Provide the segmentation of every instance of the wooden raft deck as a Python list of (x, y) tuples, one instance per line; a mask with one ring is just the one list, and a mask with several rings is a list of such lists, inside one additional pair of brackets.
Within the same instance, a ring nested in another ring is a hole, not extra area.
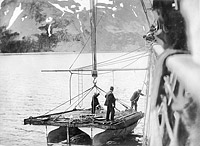
[(137, 112), (130, 110), (120, 112), (116, 112), (115, 114), (115, 118), (114, 122), (108, 121), (105, 120), (105, 115), (106, 115), (105, 111), (99, 111), (98, 114), (91, 114), (91, 110), (72, 110), (72, 111), (48, 115), (41, 116), (35, 117), (28, 117), (30, 118), (24, 120), (24, 124), (39, 125), (45, 125), (58, 126), (77, 127), (92, 127), (104, 129), (119, 129), (124, 128), (131, 125), (136, 123), (139, 119), (140, 119), (145, 115), (141, 112)]

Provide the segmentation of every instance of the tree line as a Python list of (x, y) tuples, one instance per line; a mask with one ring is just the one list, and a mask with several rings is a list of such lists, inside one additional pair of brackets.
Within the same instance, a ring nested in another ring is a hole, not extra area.
[(7, 30), (5, 26), (1, 26), (0, 29), (0, 52), (3, 53), (18, 53), (37, 52), (49, 52), (54, 50), (52, 49), (56, 47), (58, 42), (63, 41), (67, 42), (74, 41), (83, 41), (81, 35), (79, 34), (74, 36), (63, 31), (59, 31), (53, 34), (53, 32), (50, 37), (49, 35), (46, 29), (49, 26), (46, 26), (46, 28), (39, 28), (40, 30), (44, 29), (45, 31), (39, 34), (33, 34), (33, 36), (24, 36), (21, 38), (20, 34), (17, 32), (12, 32), (11, 30)]

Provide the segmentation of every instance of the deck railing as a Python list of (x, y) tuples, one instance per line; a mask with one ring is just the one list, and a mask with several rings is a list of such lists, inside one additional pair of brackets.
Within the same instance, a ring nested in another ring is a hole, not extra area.
[[(200, 79), (200, 64), (196, 63), (190, 53), (181, 51), (173, 50), (166, 50), (162, 49), (159, 45), (153, 45), (152, 49), (155, 55), (151, 56), (151, 65), (152, 79), (150, 83), (151, 87), (150, 96), (147, 102), (146, 114), (145, 119), (144, 136), (144, 140), (143, 145), (154, 146), (195, 146), (200, 145), (200, 85), (199, 87)], [(154, 63), (156, 64), (154, 67)]]

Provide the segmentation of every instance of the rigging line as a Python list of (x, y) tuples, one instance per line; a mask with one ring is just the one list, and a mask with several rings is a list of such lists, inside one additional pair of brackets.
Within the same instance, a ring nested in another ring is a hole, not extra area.
[[(127, 62), (133, 60), (138, 60), (136, 59), (143, 57), (141, 56), (137, 58), (133, 58), (132, 56), (130, 57), (118, 60), (111, 62), (110, 62), (100, 65), (100, 67), (111, 65), (120, 63)], [(139, 55), (141, 55), (145, 56), (143, 55), (146, 53), (142, 54)]]
[(129, 60), (128, 57), (125, 61), (125, 59), (113, 61), (114, 62), (109, 62), (102, 64), (97, 67), (100, 67), (98, 68), (103, 67), (116, 64), (125, 62), (133, 60), (136, 60), (134, 58), (130, 58)]
[[(118, 99), (116, 100), (126, 108), (129, 108), (129, 106), (125, 105), (127, 104), (121, 103), (123, 102), (119, 100), (121, 99)], [(107, 92), (105, 91), (100, 88), (96, 86), (97, 88), (97, 90), (103, 91), (105, 93)]]
[[(148, 81), (147, 81), (146, 80), (148, 77), (147, 78), (148, 74), (148, 73), (151, 68), (150, 63), (148, 63), (148, 69), (146, 70), (145, 77), (143, 82), (142, 91), (144, 87), (145, 84), (146, 86), (148, 88), (149, 88), (148, 85), (149, 84)], [(148, 60), (149, 60), (153, 59), (150, 57), (152, 57), (152, 53), (155, 54), (151, 51), (149, 52), (149, 56)], [(150, 49), (149, 48), (149, 50), (150, 50)], [(146, 84), (145, 82), (146, 81), (146, 82)], [(147, 96), (148, 96), (148, 95), (147, 94)]]
[(103, 92), (106, 93), (106, 91), (105, 91), (99, 87), (97, 86), (96, 85), (97, 89), (98, 89)]
[[(112, 61), (108, 62), (110, 61), (106, 61), (99, 63), (99, 65), (97, 66), (102, 67), (108, 65), (109, 65), (112, 64), (110, 65), (120, 63), (120, 61), (122, 61), (124, 62), (136, 59), (138, 58), (133, 58), (137, 56), (141, 57), (141, 55), (143, 55), (147, 53), (148, 52), (143, 52), (145, 53), (134, 55), (136, 56), (132, 56), (125, 58), (120, 59), (110, 62)], [(125, 61), (123, 61), (123, 60), (124, 60)], [(90, 64), (90, 66), (91, 66), (91, 65)], [(89, 66), (88, 65), (88, 67), (89, 67)]]
[(138, 59), (136, 59), (130, 63), (123, 67), (122, 68), (122, 69), (127, 67), (131, 65), (140, 59), (139, 57)]
[[(127, 59), (128, 58), (119, 59), (120, 58), (130, 54), (130, 52), (125, 54), (124, 54), (118, 57), (113, 58), (99, 63), (98, 62), (98, 66), (103, 66), (103, 64), (110, 63), (111, 63), (112, 59), (113, 61), (114, 62)], [(130, 57), (129, 58), (135, 57), (140, 55), (142, 54), (137, 54), (137, 55)], [(131, 53), (132, 53), (132, 52), (131, 51)], [(119, 60), (116, 60), (117, 59)]]
[[(107, 63), (109, 63), (118, 62), (122, 60), (126, 60), (131, 58), (132, 59), (138, 59), (135, 57), (140, 57), (140, 56), (145, 54), (149, 52), (143, 52), (143, 53), (132, 56), (120, 59), (115, 60), (111, 62), (112, 61), (107, 61)], [(100, 65), (104, 65), (102, 62)], [(105, 61), (105, 63), (106, 63), (106, 62)]]
[(74, 107), (76, 108), (80, 102), (81, 102), (86, 98), (89, 93), (93, 90), (95, 86), (93, 86), (90, 90), (85, 96), (86, 97), (83, 97), (81, 101), (79, 101), (79, 103)]
[(143, 8), (144, 14), (145, 12), (146, 19), (148, 23), (149, 29), (150, 27), (150, 22), (147, 14), (147, 10), (143, 0), (139, 0), (141, 1), (141, 4)]
[(147, 69), (145, 75), (145, 76), (141, 90), (142, 89), (143, 90), (145, 83), (145, 81), (147, 77)]
[[(121, 68), (121, 69), (125, 69), (125, 67), (126, 67), (137, 61), (137, 60), (141, 58), (144, 57), (149, 56), (147, 55), (143, 56), (140, 57), (140, 58), (136, 59), (134, 59), (134, 61), (127, 65)], [(99, 75), (108, 74), (112, 72), (116, 72), (114, 71), (106, 71), (108, 72), (100, 73), (99, 74)], [(109, 64), (112, 65), (114, 64)], [(130, 61), (129, 59), (128, 61)], [(115, 64), (117, 64), (116, 62)], [(124, 60), (124, 62), (125, 62), (125, 61)]]
[[(125, 58), (127, 59), (129, 60), (125, 60), (125, 59), (123, 61), (119, 60), (114, 62), (109, 62), (105, 64), (99, 65), (99, 67), (103, 67), (116, 64), (126, 62), (133, 60), (137, 60), (134, 58), (129, 58), (131, 59)], [(84, 74), (82, 75), (92, 75), (90, 74), (82, 73)], [(77, 74), (79, 73), (75, 73), (73, 74)], [(99, 70), (101, 70), (100, 68)], [(101, 73), (100, 72), (100, 74), (101, 74)], [(103, 74), (104, 74), (104, 73), (103, 72)]]
[(96, 90), (100, 93), (101, 93), (101, 89), (100, 91), (97, 87)]
[(124, 61), (119, 60), (114, 62), (107, 63), (99, 66), (99, 67), (103, 67), (112, 65), (126, 62), (131, 61), (136, 59), (129, 59), (127, 60), (122, 60)]
[(127, 109), (131, 108), (129, 107), (131, 106), (129, 106), (124, 103), (119, 99), (117, 99), (118, 102)]
[[(61, 104), (50, 110), (44, 114), (41, 116), (43, 116), (51, 112), (52, 111), (53, 111), (58, 108), (69, 102), (70, 100), (67, 101)], [(83, 94), (89, 90), (92, 88), (90, 88), (88, 89), (82, 93), (79, 94), (71, 99), (72, 100), (78, 97), (82, 94)]]
[(81, 53), (82, 53), (88, 42), (90, 38), (90, 36), (89, 36), (86, 42), (81, 50), (73, 62), (69, 69), (71, 69), (73, 65), (74, 65), (76, 61), (79, 57)]
[[(127, 61), (132, 60), (139, 58), (144, 55), (148, 53), (147, 52), (143, 52), (145, 53), (134, 55), (136, 56), (132, 56), (120, 59), (110, 62), (107, 62), (107, 64), (110, 63), (114, 63), (122, 61), (126, 61), (127, 59)], [(104, 65), (103, 63), (102, 65)], [(105, 62), (105, 64), (106, 64), (106, 63)]]
[[(91, 35), (90, 35), (87, 40), (83, 47), (73, 62), (69, 69), (73, 68), (72, 67), (75, 63), (79, 57), (80, 55), (83, 51), (91, 37)], [(103, 13), (100, 18), (98, 22), (97, 23), (97, 27), (99, 23), (104, 15), (104, 13)]]
[(115, 86), (114, 82), (115, 84), (114, 79), (115, 74), (114, 73), (116, 72), (112, 71), (112, 76), (113, 86)]
[[(80, 99), (78, 99), (74, 102), (72, 103), (74, 104), (72, 104), (67, 108), (68, 109), (64, 111), (68, 111), (71, 107), (75, 105), (76, 106), (74, 107), (78, 106), (78, 101), (80, 101)], [(86, 91), (82, 97), (82, 98), (86, 95)], [(91, 90), (91, 88), (87, 91), (87, 92)], [(77, 108), (73, 108), (75, 109)]]
[[(106, 69), (101, 68), (98, 70), (104, 73), (98, 73), (102, 75), (102, 74), (106, 74), (111, 72), (112, 71), (124, 71), (139, 70), (145, 70), (148, 68), (134, 68), (136, 69), (132, 68), (133, 69), (129, 68), (104, 68)], [(72, 74), (83, 75), (90, 75), (92, 74), (82, 73), (74, 73)], [(92, 71), (88, 69), (89, 70), (83, 70), (86, 71)], [(130, 61), (132, 60), (127, 60)], [(145, 57), (144, 55), (143, 57)], [(65, 71), (64, 69), (63, 71)]]
[(127, 65), (123, 67), (122, 68), (122, 69), (127, 67), (134, 63), (140, 59), (149, 55), (144, 55), (140, 57), (135, 60)]
[(73, 73), (70, 71), (69, 86), (70, 98), (70, 105), (71, 103), (71, 98), (72, 92), (71, 94), (72, 90), (71, 92), (72, 86), (72, 77)]
[(114, 108), (119, 112), (121, 111), (115, 107)]
[(44, 115), (33, 117), (31, 118), (35, 119), (40, 118), (50, 117), (55, 115), (68, 113), (73, 111), (75, 110), (71, 110), (69, 111), (61, 112), (49, 114), (48, 115)]
[[(84, 92), (82, 93), (85, 94), (87, 93), (85, 92), (88, 92), (89, 90), (89, 92), (86, 96), (84, 95), (85, 97), (83, 99), (91, 92), (94, 87), (94, 86), (90, 88)], [(69, 108), (70, 108), (78, 101), (79, 101), (79, 99), (76, 101), (63, 112), (67, 112)], [(58, 119), (61, 115), (59, 115), (54, 119)], [(76, 105), (77, 107), (79, 103)], [(75, 107), (72, 111), (75, 109), (76, 109)], [(80, 102), (81, 102), (82, 101), (80, 101)]]
[(123, 67), (124, 68), (125, 68), (130, 65), (137, 61), (138, 60), (144, 57), (148, 56), (149, 55), (144, 55), (140, 57), (136, 59), (136, 60), (129, 64)]
[[(119, 60), (112, 62), (99, 66), (100, 67), (112, 65), (120, 63), (129, 62), (127, 61), (138, 60), (134, 58), (129, 58), (131, 59), (128, 58), (126, 59)], [(140, 56), (139, 60), (141, 58)]]
[(128, 100), (123, 98), (117, 98), (121, 100), (119, 101), (125, 102)]
[[(127, 53), (113, 58), (102, 62), (98, 63), (98, 65), (103, 63), (106, 62), (117, 59), (118, 58), (120, 58), (127, 55), (137, 51), (145, 47), (146, 46), (141, 46), (143, 47), (140, 47), (132, 51)], [(83, 69), (89, 67), (93, 66), (92, 65), (89, 65), (79, 68), (76, 69)]]
[[(68, 111), (68, 109), (70, 109), (76, 102), (77, 104), (76, 106), (80, 105), (79, 104), (80, 103), (77, 103), (79, 100), (79, 99), (75, 101), (72, 105), (67, 108), (67, 110), (64, 111), (64, 113)], [(62, 114), (58, 115), (55, 119), (55, 120), (59, 118), (61, 115)], [(92, 88), (92, 87), (88, 89), (87, 92), (90, 90), (91, 92)], [(85, 94), (84, 97), (85, 95), (87, 96), (90, 92), (86, 95), (86, 92), (83, 94)], [(75, 107), (72, 111), (76, 109)], [(80, 101), (80, 102), (81, 102), (82, 101)]]

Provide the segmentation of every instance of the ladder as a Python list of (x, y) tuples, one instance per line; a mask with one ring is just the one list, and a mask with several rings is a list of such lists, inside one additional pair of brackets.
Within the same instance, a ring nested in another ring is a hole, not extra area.
[(79, 105), (77, 106), (82, 107), (83, 103), (84, 102), (80, 100), (83, 98), (83, 70), (81, 69), (82, 70), (78, 70), (78, 93), (79, 97), (78, 95), (78, 101)]

